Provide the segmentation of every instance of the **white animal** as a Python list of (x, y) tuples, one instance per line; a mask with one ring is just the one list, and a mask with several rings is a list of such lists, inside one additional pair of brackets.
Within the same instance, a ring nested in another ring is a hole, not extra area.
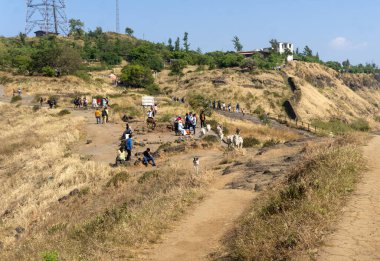
[(207, 124), (206, 127), (207, 132), (211, 131), (211, 125), (209, 124)]
[(243, 146), (243, 138), (239, 135), (235, 134), (234, 136), (233, 134), (233, 145), (238, 148), (242, 148)]
[(200, 130), (201, 134), (200, 136), (203, 137), (206, 133), (206, 129), (205, 128), (201, 128), (201, 132)]
[(195, 156), (193, 159), (193, 165), (196, 172), (197, 175), (199, 172), (199, 168), (200, 162), (199, 157)]
[(223, 133), (223, 129), (219, 124), (217, 127), (217, 133), (220, 139), (223, 140), (224, 134)]

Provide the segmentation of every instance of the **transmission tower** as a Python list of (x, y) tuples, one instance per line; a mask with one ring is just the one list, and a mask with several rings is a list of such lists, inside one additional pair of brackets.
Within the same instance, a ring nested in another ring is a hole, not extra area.
[(26, 0), (27, 8), (26, 21), (25, 34), (27, 35), (33, 30), (40, 30), (47, 34), (52, 34), (50, 33), (68, 35), (68, 26), (67, 19), (65, 11), (66, 6), (65, 4), (65, 0)]
[(116, 0), (116, 32), (119, 33), (120, 33), (120, 20), (119, 5), (119, 0)]

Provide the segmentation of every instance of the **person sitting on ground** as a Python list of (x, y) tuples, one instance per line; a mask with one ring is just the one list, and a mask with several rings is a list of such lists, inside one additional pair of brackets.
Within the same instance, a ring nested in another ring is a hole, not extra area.
[(154, 159), (150, 152), (150, 148), (147, 148), (146, 151), (143, 152), (143, 163), (145, 166), (149, 166), (148, 165), (150, 161), (152, 162), (152, 166), (156, 166), (155, 160)]
[(96, 108), (95, 113), (96, 120), (96, 124), (100, 124), (101, 122), (101, 116), (102, 114), (99, 108)]
[(130, 161), (131, 159), (131, 155), (133, 146), (133, 142), (132, 138), (133, 134), (130, 134), (129, 137), (126, 142), (125, 147), (127, 152), (127, 156), (126, 161)]
[(185, 131), (182, 121), (183, 120), (179, 120), (178, 123), (178, 129), (179, 133), (180, 133), (185, 136), (187, 135), (186, 129)]
[(116, 161), (115, 165), (117, 166), (125, 163), (126, 159), (125, 151), (123, 147), (120, 147), (117, 153)]

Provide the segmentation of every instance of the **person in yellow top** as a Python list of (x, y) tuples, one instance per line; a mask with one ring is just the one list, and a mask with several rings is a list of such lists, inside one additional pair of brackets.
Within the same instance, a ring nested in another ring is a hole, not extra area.
[(101, 123), (101, 111), (97, 108), (95, 111), (96, 123), (99, 124)]

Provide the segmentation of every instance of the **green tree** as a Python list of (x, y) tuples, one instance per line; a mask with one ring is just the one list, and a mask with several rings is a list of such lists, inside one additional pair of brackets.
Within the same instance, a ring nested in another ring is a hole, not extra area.
[(232, 40), (234, 47), (234, 49), (238, 52), (242, 51), (243, 49), (243, 47), (238, 36), (234, 36), (233, 40)]
[(180, 51), (180, 40), (178, 36), (175, 42), (175, 49), (174, 47), (175, 51)]
[(279, 42), (278, 43), (277, 39), (271, 39), (269, 42), (273, 50), (276, 51), (278, 50)]
[(132, 28), (128, 27), (125, 29), (125, 33), (130, 36), (133, 36), (134, 32), (134, 30)]
[(186, 61), (182, 60), (174, 60), (173, 62), (172, 60), (171, 69), (171, 74), (174, 75), (181, 75), (183, 74), (183, 70), (186, 66), (187, 65)]
[(83, 31), (84, 23), (79, 19), (70, 19), (69, 22), (69, 29), (70, 27), (69, 35), (72, 35), (77, 38), (81, 38), (84, 34), (84, 29)]
[(311, 49), (307, 46), (305, 46), (303, 53), (304, 56), (308, 57), (312, 57), (313, 55), (313, 53)]
[(164, 61), (162, 56), (161, 56), (157, 46), (151, 43), (146, 42), (130, 50), (126, 57), (126, 60), (132, 63), (139, 64), (149, 68), (153, 70), (160, 71), (163, 69), (164, 65)]
[(188, 52), (190, 47), (190, 45), (188, 41), (188, 33), (186, 32), (185, 31), (183, 41), (184, 49), (187, 53)]
[(348, 59), (344, 61), (343, 60), (342, 64), (344, 68), (350, 68), (351, 65), (349, 60)]
[(172, 41), (172, 40), (170, 37), (168, 40), (168, 45), (169, 51), (174, 51), (174, 47)]
[(125, 66), (122, 70), (121, 80), (128, 86), (130, 87), (137, 88), (147, 88), (153, 84), (154, 83), (154, 79), (153, 77), (150, 69), (138, 64), (132, 64)]
[(244, 59), (240, 64), (240, 66), (242, 69), (246, 69), (251, 71), (252, 70), (256, 67), (256, 63), (254, 59), (250, 58), (248, 58)]

